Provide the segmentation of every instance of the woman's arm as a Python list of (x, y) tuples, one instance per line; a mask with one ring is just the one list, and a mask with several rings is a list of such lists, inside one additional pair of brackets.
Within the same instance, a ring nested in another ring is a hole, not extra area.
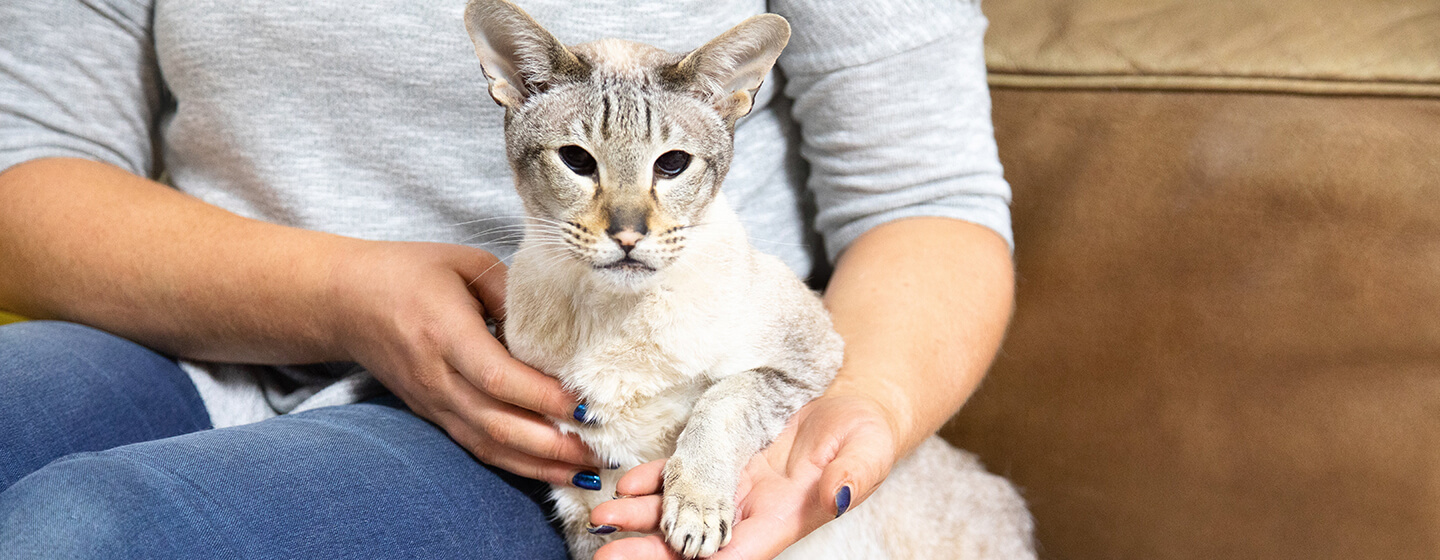
[(825, 298), (837, 328), (847, 343), (846, 364), (825, 396), (864, 398), (877, 404), (892, 423), (898, 457), (907, 454), (929, 435), (935, 433), (974, 392), (997, 352), (1013, 307), (1013, 267), (1008, 245), (990, 229), (962, 221), (939, 218), (911, 218), (876, 227), (859, 238), (842, 256)]
[(257, 363), (290, 363), (349, 359), (360, 362), (418, 413), (436, 423), (479, 458), (513, 472), (559, 484), (567, 484), (576, 473), (600, 464), (575, 436), (564, 436), (539, 414), (570, 416), (576, 404), (555, 380), (514, 360), (486, 329), (484, 315), (503, 313), (504, 270), (488, 252), (456, 245), (364, 241), (246, 219), (110, 165), (80, 159), (54, 158), (24, 162), (0, 173), (0, 265), (0, 306), (37, 318), (55, 318), (93, 325), (182, 358)]
[(0, 306), (37, 319), (61, 319), (95, 326), (172, 355), (201, 360), (258, 363), (301, 363), (345, 358), (326, 311), (328, 278), (339, 258), (356, 250), (355, 240), (246, 219), (115, 167), (83, 159), (51, 158), (21, 163), (0, 174), (0, 207), (14, 210), (0, 213), (0, 217)]

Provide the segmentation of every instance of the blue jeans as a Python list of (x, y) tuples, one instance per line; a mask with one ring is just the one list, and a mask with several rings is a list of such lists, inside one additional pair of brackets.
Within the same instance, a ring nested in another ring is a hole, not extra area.
[(81, 325), (30, 321), (0, 328), (0, 558), (474, 558), (491, 559), (566, 558), (563, 542), (547, 521), (547, 511), (537, 500), (545, 485), (482, 466), (442, 432), (403, 408), (393, 397), (352, 405), (320, 409), (233, 428), (213, 429), (193, 384), (175, 362), (128, 341)]

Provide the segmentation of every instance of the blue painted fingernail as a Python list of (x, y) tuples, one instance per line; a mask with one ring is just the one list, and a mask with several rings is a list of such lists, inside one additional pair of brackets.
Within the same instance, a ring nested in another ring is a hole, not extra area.
[(614, 526), (606, 525), (601, 525), (599, 526), (587, 526), (587, 531), (592, 534), (603, 535), (616, 532), (618, 528)]
[(572, 415), (577, 422), (588, 423), (587, 416), (588, 407), (586, 403), (582, 403), (577, 405)]
[(837, 493), (835, 498), (836, 510), (837, 512), (835, 516), (837, 518), (847, 511), (851, 502), (851, 489), (848, 485), (844, 485)]
[(598, 474), (590, 471), (583, 471), (572, 477), (572, 483), (577, 487), (584, 489), (595, 491), (601, 489), (601, 480)]

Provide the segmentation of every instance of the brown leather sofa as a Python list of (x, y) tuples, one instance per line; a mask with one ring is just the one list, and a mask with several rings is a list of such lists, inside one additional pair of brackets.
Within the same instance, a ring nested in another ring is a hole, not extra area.
[(987, 41), (997, 138), (1013, 192), (1019, 301), (1008, 339), (989, 378), (945, 434), (1022, 487), (1035, 515), (1043, 559), (1412, 559), (1440, 557), (1440, 0), (990, 0), (984, 7), (992, 22)]

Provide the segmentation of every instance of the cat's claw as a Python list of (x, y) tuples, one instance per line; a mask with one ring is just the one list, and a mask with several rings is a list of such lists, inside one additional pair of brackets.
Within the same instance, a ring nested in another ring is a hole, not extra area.
[(661, 527), (669, 545), (686, 558), (704, 558), (712, 555), (729, 542), (735, 509), (733, 499), (728, 493), (708, 491), (693, 484), (686, 484), (682, 482), (673, 488), (667, 487), (664, 492)]

